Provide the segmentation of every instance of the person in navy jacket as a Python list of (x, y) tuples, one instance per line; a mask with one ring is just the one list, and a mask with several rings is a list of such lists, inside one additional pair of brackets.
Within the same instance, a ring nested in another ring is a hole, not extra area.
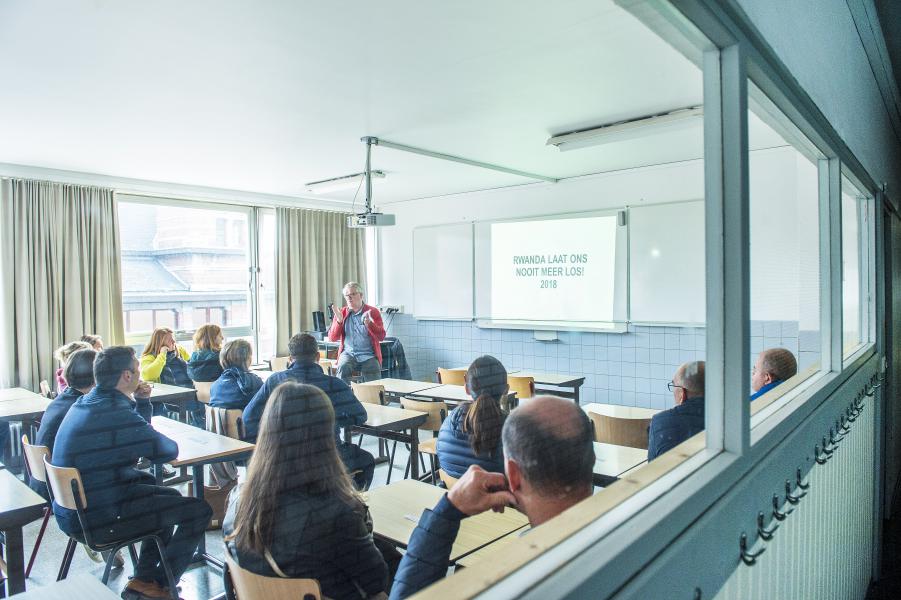
[(220, 356), (220, 361), (223, 372), (211, 386), (210, 395), (210, 405), (218, 408), (235, 409), (244, 409), (262, 386), (263, 382), (259, 376), (249, 370), (252, 359), (252, 347), (248, 341), (241, 339), (236, 339), (228, 342), (223, 346)]
[(752, 401), (794, 376), (797, 372), (797, 362), (794, 356), (789, 350), (782, 348), (769, 348), (760, 353), (752, 370), (751, 383), (752, 393), (750, 400)]
[(509, 388), (506, 369), (496, 357), (485, 355), (474, 360), (467, 370), (465, 382), (467, 393), (473, 398), (472, 402), (463, 403), (450, 412), (440, 428), (437, 445), (437, 453), (440, 467), (452, 477), (459, 479), (473, 463), (487, 471), (503, 473), (503, 450), (501, 433), (505, 418), (499, 401), (508, 394)]
[[(161, 530), (167, 558), (176, 580), (184, 573), (212, 515), (210, 507), (201, 500), (182, 496), (176, 489), (154, 485), (153, 477), (135, 468), (137, 460), (143, 456), (155, 464), (173, 460), (178, 455), (178, 446), (174, 441), (154, 430), (144, 416), (149, 413), (151, 387), (140, 380), (140, 365), (131, 347), (109, 347), (97, 354), (94, 363), (95, 388), (79, 398), (68, 411), (58, 430), (52, 456), (52, 465), (77, 468), (81, 475), (86, 498), (86, 516), (94, 539), (100, 544)], [(164, 597), (168, 584), (155, 544), (144, 542), (134, 576), (121, 594), (127, 600)], [(78, 539), (84, 539), (77, 512), (60, 507), (54, 501), (53, 508), (60, 529)]]
[(270, 375), (245, 409), (242, 416), (245, 430), (245, 440), (253, 442), (256, 438), (260, 421), (267, 401), (275, 388), (286, 380), (313, 385), (323, 390), (332, 402), (335, 415), (335, 435), (339, 454), (349, 472), (359, 471), (354, 477), (355, 484), (361, 489), (367, 489), (374, 475), (375, 461), (371, 454), (351, 443), (344, 443), (340, 435), (340, 428), (363, 424), (367, 419), (366, 411), (349, 386), (339, 378), (326, 375), (318, 363), (318, 342), (308, 334), (296, 334), (289, 340), (288, 349), (293, 362), (289, 365), (288, 369)]
[(542, 396), (511, 412), (504, 425), (502, 434), (505, 459), (505, 474), (486, 472), (477, 465), (472, 465), (450, 491), (442, 497), (434, 508), (423, 512), (395, 576), (390, 595), (391, 600), (398, 600), (412, 595), (446, 575), (452, 547), (463, 519), (490, 510), (501, 512), (511, 505), (527, 516), (532, 528), (540, 526), (592, 494), (592, 473), (595, 460), (592, 427), (587, 415), (571, 401), (551, 396)]
[(702, 360), (683, 364), (678, 368), (667, 388), (673, 393), (676, 405), (671, 409), (655, 414), (652, 418), (649, 431), (648, 461), (652, 460), (705, 429), (705, 417), (704, 382), (705, 364)]
[(334, 318), (327, 337), (333, 341), (340, 341), (338, 352), (337, 373), (345, 382), (349, 382), (353, 372), (359, 369), (365, 382), (381, 378), (382, 355), (380, 342), (385, 339), (386, 334), (381, 315), (378, 309), (363, 302), (363, 288), (357, 282), (348, 282), (342, 290), (346, 305), (334, 311)]

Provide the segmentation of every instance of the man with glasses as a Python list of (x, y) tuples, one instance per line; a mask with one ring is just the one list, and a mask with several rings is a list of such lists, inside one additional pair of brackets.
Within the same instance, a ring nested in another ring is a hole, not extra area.
[(328, 334), (330, 340), (340, 342), (338, 352), (337, 375), (348, 383), (353, 372), (359, 370), (365, 382), (381, 378), (381, 367), (382, 359), (380, 343), (386, 336), (381, 314), (378, 309), (363, 302), (363, 289), (357, 282), (348, 282), (342, 290), (347, 305), (334, 312), (334, 319)]
[(698, 433), (704, 430), (705, 424), (704, 407), (704, 374), (705, 364), (702, 360), (683, 364), (677, 370), (672, 380), (666, 386), (674, 395), (675, 407), (657, 414), (652, 418), (649, 430), (648, 460), (650, 461)]

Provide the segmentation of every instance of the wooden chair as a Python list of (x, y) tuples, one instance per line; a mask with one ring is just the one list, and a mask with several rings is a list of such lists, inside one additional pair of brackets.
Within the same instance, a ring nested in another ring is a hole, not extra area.
[(386, 405), (385, 394), (385, 388), (381, 385), (373, 385), (358, 383), (352, 383), (351, 386), (354, 394), (360, 402), (381, 405)]
[(314, 579), (271, 577), (259, 575), (239, 566), (230, 553), (226, 548), (225, 555), (225, 565), (223, 569), (223, 578), (226, 600), (273, 600), (284, 599), (321, 600), (322, 596), (318, 581)]
[(194, 385), (196, 392), (197, 400), (204, 404), (209, 404), (210, 400), (211, 388), (213, 382), (196, 382), (195, 380)]
[(39, 385), (40, 387), (40, 391), (41, 395), (49, 399), (55, 398), (55, 394), (52, 390), (47, 380), (42, 380)]
[[(242, 417), (243, 411), (240, 409), (227, 409), (215, 407), (207, 405), (205, 408), (205, 420), (207, 430), (235, 439), (242, 440), (244, 437), (244, 426)], [(224, 431), (216, 431), (217, 427), (214, 425), (219, 422), (214, 413), (218, 411), (225, 411), (225, 417), (224, 419), (225, 427)]]
[(444, 484), (446, 489), (450, 490), (457, 483), (458, 479), (451, 476), (441, 468), (438, 472), (440, 479)]
[(86, 514), (87, 502), (79, 470), (75, 468), (54, 466), (49, 463), (48, 456), (44, 456), (43, 460), (51, 499), (64, 508), (76, 511), (82, 531), (83, 539), (70, 536), (58, 578), (59, 581), (67, 576), (77, 542), (83, 543), (95, 552), (109, 552), (101, 582), (106, 586), (116, 554), (122, 548), (128, 547), (133, 562), (136, 562), (137, 553), (133, 545), (146, 541), (153, 541), (157, 546), (163, 568), (167, 578), (169, 589), (174, 599), (178, 599), (177, 583), (170, 568), (161, 536), (164, 532), (160, 530), (152, 531), (136, 537), (103, 543), (96, 542), (93, 537), (91, 525)]
[[(27, 435), (22, 435), (21, 439), (22, 445), (24, 462), (29, 478), (46, 485), (46, 471), (44, 465), (44, 457), (50, 458), (51, 451), (48, 447), (44, 446), (31, 445)], [(49, 520), (53, 513), (52, 508), (49, 503), (44, 507), (43, 519), (36, 540), (25, 571), (25, 577), (28, 578), (33, 565)]]
[(438, 368), (436, 372), (437, 374), (438, 383), (446, 385), (465, 385), (466, 370)]
[(280, 357), (272, 357), (269, 362), (270, 362), (270, 368), (273, 372), (282, 371), (286, 370), (290, 361), (290, 357), (286, 356)]
[(325, 375), (329, 375), (329, 376), (333, 375), (332, 370), (332, 363), (328, 360), (324, 359), (320, 359), (318, 364), (322, 369)]
[[(429, 456), (431, 469), (430, 473), (432, 485), (436, 483), (437, 457), (437, 436), (442, 424), (448, 413), (447, 405), (443, 402), (415, 400), (407, 397), (401, 399), (401, 404), (404, 409), (420, 411), (427, 414), (426, 421), (419, 426), (419, 430), (431, 431), (434, 437), (419, 443), (418, 449), (422, 461), (422, 453)], [(391, 469), (393, 468), (394, 456), (397, 442), (396, 441), (391, 456), (387, 485), (390, 481)], [(404, 477), (406, 478), (410, 465), (408, 461)]]
[[(508, 383), (511, 392), (516, 392), (516, 406), (521, 400), (532, 398), (535, 394), (535, 387), (534, 378), (529, 376), (522, 376), (508, 375)], [(509, 411), (508, 399), (502, 398), (501, 405), (505, 410)]]
[(605, 443), (642, 449), (647, 449), (649, 444), (648, 429), (650, 425), (651, 419), (628, 419), (604, 415), (592, 412), (587, 413), (592, 422), (596, 441)]

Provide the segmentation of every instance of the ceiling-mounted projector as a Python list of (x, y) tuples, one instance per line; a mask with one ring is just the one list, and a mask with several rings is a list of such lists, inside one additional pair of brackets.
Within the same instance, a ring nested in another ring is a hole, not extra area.
[(389, 226), (395, 225), (395, 215), (391, 214), (376, 213), (370, 212), (347, 216), (347, 226), (353, 228)]

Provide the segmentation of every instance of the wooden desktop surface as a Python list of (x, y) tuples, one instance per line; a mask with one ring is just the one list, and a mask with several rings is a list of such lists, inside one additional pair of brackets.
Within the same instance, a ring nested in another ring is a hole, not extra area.
[(388, 430), (405, 429), (420, 425), (426, 420), (427, 414), (423, 412), (388, 406), (383, 406), (376, 404), (362, 403), (367, 413), (367, 420), (364, 426), (378, 430)]
[(10, 388), (0, 389), (0, 402), (23, 399), (24, 398), (35, 398), (33, 397), (44, 398), (41, 395), (20, 387)]
[(30, 394), (0, 402), (0, 420), (26, 420), (35, 419), (41, 416), (49, 405), (51, 401), (37, 394), (29, 393)]
[(601, 476), (615, 478), (643, 463), (647, 460), (647, 450), (604, 443), (594, 442), (595, 462), (593, 469), (594, 473)]
[(472, 553), (465, 556), (457, 560), (457, 566), (469, 567), (488, 558), (501, 555), (509, 545), (527, 533), (531, 528), (527, 526), (502, 537)]
[(196, 394), (196, 390), (193, 388), (189, 388), (160, 383), (152, 383), (151, 400), (164, 401), (168, 398), (191, 394)]
[(99, 577), (86, 573), (72, 573), (63, 580), (36, 587), (32, 590), (15, 596), (16, 600), (115, 600), (120, 597), (100, 582)]
[(582, 406), (583, 410), (587, 412), (592, 412), (603, 415), (613, 417), (624, 419), (649, 419), (661, 411), (657, 409), (642, 408), (600, 403), (590, 403)]
[(360, 385), (383, 385), (387, 394), (398, 395), (409, 394), (440, 386), (436, 383), (390, 378), (384, 378), (365, 382)]
[(412, 395), (431, 398), (437, 400), (448, 401), (457, 403), (472, 400), (471, 396), (467, 393), (465, 387), (461, 385), (454, 385), (450, 384), (438, 385), (437, 384), (433, 387), (427, 388), (411, 394)]
[[(364, 495), (373, 519), (374, 533), (402, 547), (406, 547), (424, 509), (433, 509), (446, 490), (422, 482), (407, 479), (368, 492)], [(524, 515), (513, 509), (507, 508), (503, 514), (490, 511), (464, 519), (452, 548), (450, 560), (454, 561), (498, 539), (527, 525), (528, 521)]]
[[(575, 387), (583, 384), (585, 377), (576, 375), (538, 372), (527, 370), (514, 369), (507, 372), (510, 375), (528, 377), (532, 377), (536, 385), (550, 385), (562, 387)], [(468, 371), (468, 366), (454, 367), (448, 370), (463, 371)]]
[(179, 448), (178, 457), (169, 463), (173, 466), (189, 466), (213, 461), (235, 455), (246, 454), (253, 450), (254, 445), (217, 434), (161, 416), (153, 416), (152, 425), (156, 430), (165, 435), (177, 443)]
[(0, 474), (0, 530), (15, 527), (19, 527), (36, 519), (42, 515), (46, 501), (28, 486), (20, 481), (8, 469), (1, 469)]

